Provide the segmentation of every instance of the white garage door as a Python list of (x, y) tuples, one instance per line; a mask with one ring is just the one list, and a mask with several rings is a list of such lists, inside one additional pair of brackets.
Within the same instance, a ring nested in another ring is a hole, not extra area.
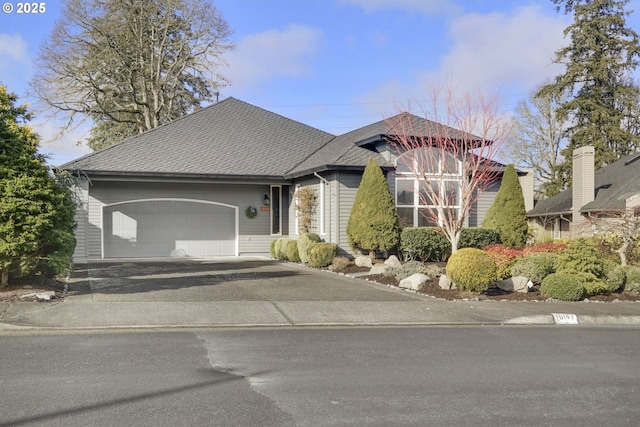
[(132, 201), (103, 207), (104, 258), (137, 257), (143, 258), (179, 256), (202, 257), (236, 255), (236, 208), (226, 205), (190, 200), (171, 200), (156, 199)]

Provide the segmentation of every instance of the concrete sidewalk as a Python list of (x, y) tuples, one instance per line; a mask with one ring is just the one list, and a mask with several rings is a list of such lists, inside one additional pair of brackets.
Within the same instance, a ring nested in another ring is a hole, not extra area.
[(341, 326), (426, 325), (512, 325), (595, 324), (640, 325), (640, 303), (549, 302), (447, 301), (394, 288), (327, 272), (266, 260), (229, 261), (204, 263), (190, 262), (160, 264), (125, 262), (110, 264), (90, 265), (76, 272), (70, 284), (70, 293), (62, 302), (0, 303), (0, 330), (14, 330), (18, 329), (43, 330), (147, 328)]

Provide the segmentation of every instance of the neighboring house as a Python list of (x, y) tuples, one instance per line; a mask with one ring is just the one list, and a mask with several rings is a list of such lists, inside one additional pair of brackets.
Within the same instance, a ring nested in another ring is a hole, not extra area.
[(537, 202), (534, 208), (527, 212), (528, 218), (533, 221), (544, 231), (551, 234), (554, 239), (570, 239), (581, 235), (588, 231), (588, 219), (596, 217), (603, 218), (623, 213), (627, 207), (637, 204), (638, 195), (640, 195), (640, 153), (632, 154), (594, 172), (594, 149), (590, 145), (574, 150), (573, 161), (572, 187), (552, 197)]
[[(76, 249), (73, 260), (80, 263), (93, 259), (133, 257), (138, 258), (181, 256), (203, 257), (267, 254), (272, 241), (282, 236), (297, 237), (297, 228), (294, 191), (302, 186), (313, 186), (319, 200), (314, 229), (325, 241), (337, 243), (342, 254), (351, 254), (346, 235), (346, 226), (364, 168), (372, 156), (387, 174), (392, 193), (399, 188), (396, 200), (406, 225), (421, 225), (420, 206), (414, 195), (405, 192), (413, 178), (410, 173), (395, 172), (396, 155), (387, 141), (390, 129), (387, 121), (381, 121), (340, 136), (335, 136), (233, 98), (229, 98), (187, 116), (60, 166), (76, 175), (78, 193), (82, 201), (77, 212)], [(499, 187), (497, 182), (478, 195), (478, 205), (472, 218), (467, 219), (469, 226), (479, 226)], [(419, 117), (404, 115), (424, 127), (427, 122)], [(532, 187), (532, 178), (525, 174), (524, 178)]]

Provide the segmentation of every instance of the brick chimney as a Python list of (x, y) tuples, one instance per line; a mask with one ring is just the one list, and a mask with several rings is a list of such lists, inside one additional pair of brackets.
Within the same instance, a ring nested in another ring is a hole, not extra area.
[(572, 223), (582, 223), (584, 220), (580, 213), (580, 209), (588, 203), (594, 200), (595, 194), (594, 171), (595, 173), (594, 158), (594, 147), (590, 146), (585, 146), (574, 150), (573, 154), (572, 193), (573, 206), (572, 209)]

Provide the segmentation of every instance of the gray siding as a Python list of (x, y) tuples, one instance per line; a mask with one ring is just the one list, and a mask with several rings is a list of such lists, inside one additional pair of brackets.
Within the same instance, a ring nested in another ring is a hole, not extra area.
[(87, 245), (88, 241), (88, 227), (89, 229), (88, 218), (89, 194), (88, 195), (89, 185), (88, 180), (81, 178), (75, 179), (75, 186), (74, 191), (76, 199), (78, 203), (75, 214), (76, 224), (76, 229), (74, 230), (74, 234), (76, 241), (73, 257), (73, 262), (82, 263), (87, 261), (88, 255), (88, 249)]
[[(190, 184), (172, 183), (143, 183), (100, 181), (94, 179), (89, 189), (86, 235), (86, 253), (89, 258), (102, 258), (102, 206), (129, 200), (164, 198), (202, 200), (237, 206), (239, 210), (239, 226), (238, 249), (240, 254), (247, 253), (268, 253), (270, 242), (276, 237), (270, 236), (270, 212), (259, 210), (263, 205), (263, 196), (265, 192), (269, 192), (269, 185)], [(283, 235), (288, 233), (286, 208), (289, 200), (287, 186), (283, 186)], [(245, 211), (248, 206), (254, 206), (258, 208), (258, 214), (256, 218), (252, 219), (247, 218)]]
[(480, 227), (486, 216), (488, 210), (492, 204), (500, 187), (500, 182), (494, 182), (481, 191), (478, 191), (478, 196), (476, 200), (476, 204), (472, 210), (468, 222), (468, 227)]
[(354, 255), (354, 253), (349, 245), (346, 230), (347, 225), (355, 199), (356, 194), (362, 177), (360, 173), (341, 172), (336, 174), (338, 183), (337, 188), (337, 199), (340, 203), (337, 209), (337, 229), (339, 234), (335, 237), (340, 248), (340, 252), (345, 255)]

